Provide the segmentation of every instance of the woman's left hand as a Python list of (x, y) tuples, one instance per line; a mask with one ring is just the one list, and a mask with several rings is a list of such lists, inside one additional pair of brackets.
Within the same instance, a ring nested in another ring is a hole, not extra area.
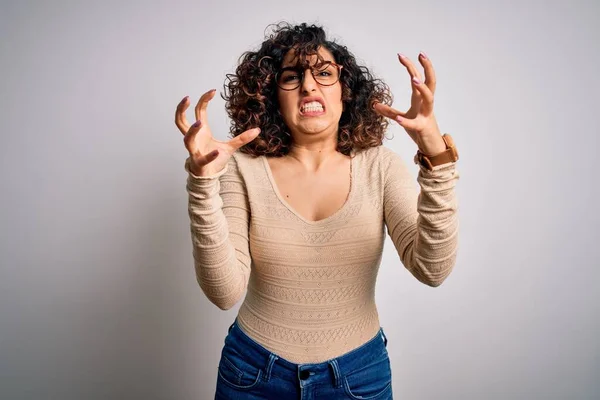
[(402, 112), (379, 102), (374, 105), (374, 110), (379, 114), (394, 120), (402, 126), (417, 145), (421, 152), (427, 155), (435, 155), (446, 150), (446, 146), (440, 131), (433, 111), (434, 97), (436, 82), (435, 72), (430, 59), (423, 53), (419, 53), (419, 61), (425, 70), (425, 81), (423, 82), (421, 75), (412, 62), (405, 56), (398, 54), (399, 61), (406, 67), (410, 76), (412, 89), (411, 105), (408, 111)]

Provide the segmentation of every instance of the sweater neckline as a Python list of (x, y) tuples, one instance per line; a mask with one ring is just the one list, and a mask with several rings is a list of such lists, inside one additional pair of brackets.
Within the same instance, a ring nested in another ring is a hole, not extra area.
[(345, 201), (341, 207), (332, 214), (325, 218), (314, 221), (307, 219), (294, 209), (284, 198), (279, 191), (266, 156), (262, 155), (260, 156), (262, 159), (264, 168), (272, 189), (274, 193), (282, 205), (286, 208), (305, 224), (316, 225), (324, 224), (334, 219), (347, 209), (354, 195), (356, 184), (356, 164), (355, 160), (359, 153), (357, 154), (352, 154), (350, 162), (350, 188)]

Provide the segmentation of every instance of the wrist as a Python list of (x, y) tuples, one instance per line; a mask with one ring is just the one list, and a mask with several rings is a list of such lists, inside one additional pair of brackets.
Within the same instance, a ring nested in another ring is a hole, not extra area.
[(441, 136), (445, 146), (445, 150), (439, 153), (432, 155), (427, 155), (419, 149), (415, 155), (414, 162), (421, 165), (430, 171), (433, 170), (433, 167), (439, 165), (450, 162), (454, 162), (458, 160), (458, 153), (452, 137), (448, 134)]
[(209, 178), (217, 176), (222, 171), (215, 171), (211, 169), (205, 168), (201, 168), (196, 165), (192, 163), (190, 158), (188, 158), (185, 164), (186, 170), (193, 176), (197, 178), (204, 178), (209, 177)]
[(197, 167), (190, 163), (189, 169), (192, 174), (196, 176), (201, 177), (209, 174), (201, 170)]
[(442, 153), (446, 151), (447, 147), (442, 135), (437, 135), (430, 138), (426, 138), (422, 139), (418, 147), (420, 152), (429, 157), (435, 156)]

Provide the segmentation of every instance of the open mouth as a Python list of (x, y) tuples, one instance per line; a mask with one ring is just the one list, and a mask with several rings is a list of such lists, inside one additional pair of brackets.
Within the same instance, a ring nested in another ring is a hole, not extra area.
[(300, 107), (300, 113), (303, 114), (317, 114), (322, 113), (324, 112), (324, 108), (322, 104), (320, 102), (316, 101), (312, 101), (304, 104)]

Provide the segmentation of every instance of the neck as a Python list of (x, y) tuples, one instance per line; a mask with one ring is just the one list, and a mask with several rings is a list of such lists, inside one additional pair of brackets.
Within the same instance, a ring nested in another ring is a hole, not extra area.
[(317, 141), (310, 143), (293, 143), (287, 157), (294, 159), (304, 166), (307, 170), (316, 171), (324, 165), (339, 158), (345, 156), (336, 150), (337, 146), (337, 136), (333, 140), (321, 141)]

